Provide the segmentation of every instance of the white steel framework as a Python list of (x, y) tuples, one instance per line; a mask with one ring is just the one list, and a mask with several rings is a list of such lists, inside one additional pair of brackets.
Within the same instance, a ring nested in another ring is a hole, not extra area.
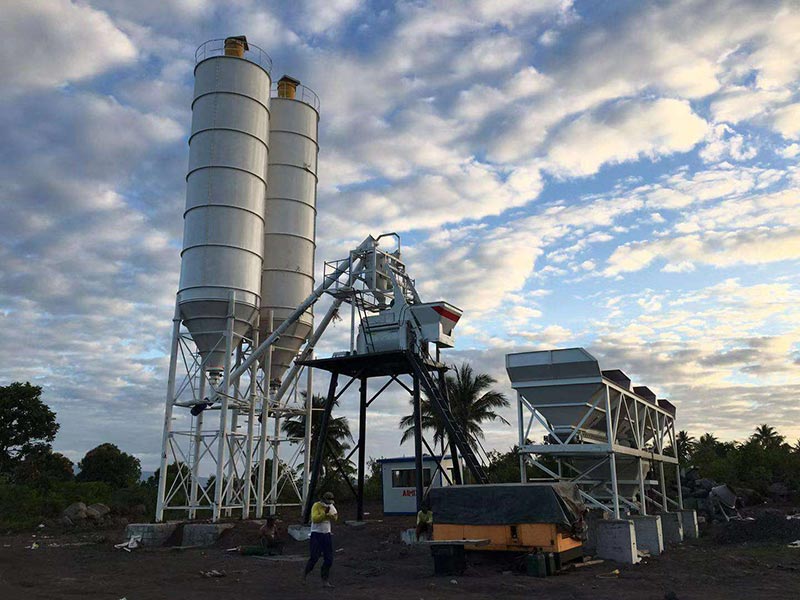
[[(205, 357), (212, 356), (217, 348), (224, 349), (225, 363), (223, 371), (207, 369), (189, 333), (182, 328), (184, 318), (178, 305), (174, 316), (162, 446), (156, 520), (174, 517), (219, 519), (232, 516), (261, 517), (266, 510), (273, 515), (280, 506), (300, 506), (308, 496), (311, 452), (312, 370), (300, 364), (313, 358), (314, 347), (345, 301), (363, 310), (365, 298), (370, 305), (388, 307), (392, 293), (385, 282), (405, 282), (404, 266), (399, 260), (399, 247), (390, 254), (379, 249), (380, 240), (370, 236), (345, 259), (328, 264), (321, 284), (279, 325), (261, 342), (258, 338), (259, 321), (256, 315), (248, 337), (237, 334), (234, 327), (235, 296), (231, 294), (228, 327)], [(270, 376), (270, 354), (274, 343), (326, 293), (332, 295), (332, 303), (280, 383)], [(282, 425), (286, 419), (296, 415), (305, 416), (306, 429), (302, 438), (285, 435)]]
[[(616, 519), (624, 513), (648, 514), (648, 505), (662, 512), (683, 507), (674, 423), (674, 408), (666, 401), (643, 397), (635, 392), (646, 388), (627, 389), (624, 382), (615, 382), (597, 369), (596, 375), (541, 378), (530, 380), (512, 374), (513, 366), (509, 371), (518, 401), (518, 426), (521, 482), (528, 481), (526, 464), (532, 464), (545, 475), (546, 479), (578, 483), (586, 503), (613, 514)], [(670, 497), (665, 480), (665, 464), (674, 468), (677, 485), (677, 497)], [(530, 444), (532, 428), (537, 423), (546, 430), (543, 444)], [(522, 357), (541, 353), (526, 353), (512, 356)], [(587, 396), (583, 393), (588, 387), (594, 391)], [(549, 398), (547, 402), (541, 403), (540, 396)]]

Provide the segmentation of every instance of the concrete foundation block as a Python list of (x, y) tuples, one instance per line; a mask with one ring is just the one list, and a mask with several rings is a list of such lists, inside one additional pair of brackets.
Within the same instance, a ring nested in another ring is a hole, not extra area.
[(634, 564), (639, 561), (635, 531), (633, 520), (618, 519), (598, 520), (596, 527), (597, 538), (596, 543), (596, 555), (601, 558), (625, 564)]
[(127, 525), (125, 533), (126, 540), (134, 536), (141, 536), (141, 546), (152, 547), (162, 546), (175, 531), (177, 527), (177, 523), (140, 523), (138, 524), (131, 524)]
[(605, 510), (592, 509), (587, 514), (585, 518), (587, 527), (587, 538), (583, 545), (584, 551), (590, 554), (594, 554), (597, 546), (597, 524), (608, 519), (608, 514)]
[(664, 542), (665, 546), (681, 543), (683, 541), (684, 537), (682, 522), (682, 517), (678, 512), (660, 513)]
[(220, 536), (223, 532), (234, 527), (232, 523), (200, 523), (196, 524), (186, 524), (183, 529), (182, 546), (210, 546), (216, 543)]
[(698, 520), (696, 511), (691, 509), (684, 509), (677, 511), (681, 516), (682, 527), (683, 529), (684, 539), (696, 539), (699, 537)]
[(637, 549), (648, 551), (651, 556), (658, 556), (664, 551), (664, 543), (663, 534), (660, 516), (648, 516), (631, 516), (633, 522), (636, 536)]

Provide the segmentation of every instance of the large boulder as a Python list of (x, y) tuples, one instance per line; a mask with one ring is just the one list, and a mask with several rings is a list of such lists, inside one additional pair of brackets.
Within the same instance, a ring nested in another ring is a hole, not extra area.
[(63, 511), (62, 516), (69, 518), (73, 523), (85, 520), (88, 516), (87, 511), (87, 506), (82, 502), (75, 502), (69, 506)]
[(100, 519), (108, 515), (112, 511), (107, 505), (100, 503), (96, 503), (89, 506), (87, 510), (91, 509), (96, 512), (99, 516)]

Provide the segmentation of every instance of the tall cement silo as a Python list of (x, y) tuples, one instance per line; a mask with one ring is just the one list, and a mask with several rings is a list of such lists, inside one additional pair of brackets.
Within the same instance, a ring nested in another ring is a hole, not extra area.
[(245, 336), (255, 322), (260, 304), (264, 238), (264, 213), (269, 153), (270, 115), (270, 79), (268, 59), (260, 50), (254, 55), (244, 38), (228, 38), (216, 49), (204, 45), (195, 68), (195, 86), (192, 107), (192, 128), (189, 140), (189, 162), (181, 271), (178, 301), (182, 319), (198, 349), (208, 371), (222, 371), (225, 361), (225, 336), (228, 314), (234, 314), (234, 335)]
[[(263, 269), (261, 279), (261, 339), (265, 339), (270, 332), (268, 314), (272, 313), (272, 329), (277, 328), (313, 290), (315, 245), (319, 103), (316, 95), (294, 78), (285, 76), (277, 83), (277, 93), (271, 100), (270, 137), (271, 143), (266, 194)], [(309, 335), (313, 324), (313, 313), (310, 309), (286, 331), (273, 347), (270, 375), (271, 379), (280, 379)]]

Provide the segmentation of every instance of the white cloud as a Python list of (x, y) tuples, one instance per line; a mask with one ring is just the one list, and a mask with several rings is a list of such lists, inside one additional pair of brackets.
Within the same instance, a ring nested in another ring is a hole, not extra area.
[(90, 78), (118, 66), (131, 63), (137, 56), (137, 50), (129, 38), (112, 21), (107, 14), (85, 5), (66, 0), (53, 0), (46, 2), (12, 2), (5, 5), (0, 23), (0, 75), (4, 82), (3, 88), (6, 93), (22, 92), (61, 85)]
[(719, 267), (727, 267), (744, 264), (754, 265), (789, 260), (800, 259), (800, 234), (797, 230), (784, 228), (721, 233), (711, 232), (700, 235), (689, 235), (652, 241), (626, 244), (617, 248), (609, 258), (604, 274), (608, 276), (614, 276), (624, 272), (638, 271), (648, 266), (657, 259), (666, 259), (672, 266), (668, 271), (677, 272), (683, 270), (676, 265), (701, 263)]
[(558, 173), (575, 176), (595, 174), (603, 164), (630, 161), (643, 156), (654, 159), (661, 155), (689, 151), (707, 134), (708, 124), (694, 113), (688, 103), (672, 99), (660, 99), (650, 102), (628, 101), (615, 104), (606, 111), (585, 115), (564, 127), (555, 137), (549, 148), (548, 157), (553, 169)]
[(795, 157), (800, 154), (800, 144), (796, 143), (793, 143), (778, 150), (778, 154), (784, 158), (790, 159)]
[(317, 33), (327, 32), (335, 28), (348, 18), (362, 6), (362, 0), (305, 0), (301, 19), (303, 27), (310, 31)]
[(744, 136), (736, 133), (734, 129), (725, 124), (719, 124), (712, 127), (708, 140), (704, 148), (700, 152), (700, 157), (706, 162), (716, 163), (724, 159), (730, 159), (736, 161), (743, 161), (751, 159), (758, 153), (758, 149), (751, 145), (747, 146), (745, 140)]
[(800, 138), (800, 103), (796, 103), (779, 108), (773, 114), (773, 127), (786, 138), (795, 140)]

